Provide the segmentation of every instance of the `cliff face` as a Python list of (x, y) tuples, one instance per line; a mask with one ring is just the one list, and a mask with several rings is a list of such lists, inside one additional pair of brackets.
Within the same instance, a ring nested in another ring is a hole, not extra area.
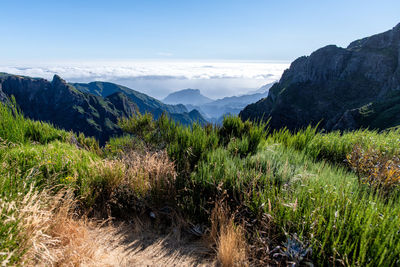
[(343, 129), (354, 129), (362, 127), (375, 127), (381, 129), (400, 124), (400, 120), (395, 119), (385, 122), (377, 122), (378, 118), (377, 109), (389, 115), (395, 106), (400, 105), (400, 102), (386, 103), (396, 97), (400, 89), (400, 24), (389, 31), (353, 42), (346, 48), (340, 48), (332, 45), (319, 49), (307, 57), (300, 57), (292, 63), (289, 69), (285, 71), (280, 81), (270, 89), (268, 97), (246, 107), (239, 115), (244, 119), (271, 119), (271, 128), (287, 127), (291, 129), (301, 128), (310, 124), (315, 125), (319, 122), (321, 127), (327, 130)]

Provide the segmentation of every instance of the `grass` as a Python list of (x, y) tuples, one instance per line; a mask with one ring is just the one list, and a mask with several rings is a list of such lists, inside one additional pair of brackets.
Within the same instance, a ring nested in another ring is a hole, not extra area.
[(351, 153), (352, 149), (357, 145), (365, 149), (375, 149), (390, 155), (396, 155), (400, 154), (400, 129), (396, 128), (386, 130), (381, 132), (368, 130), (359, 130), (348, 132), (343, 132), (337, 131), (326, 133), (317, 132), (317, 128), (310, 127), (293, 133), (286, 129), (282, 129), (271, 134), (269, 138), (288, 147), (304, 152), (314, 159), (324, 159), (337, 164), (342, 164), (348, 154)]
[(47, 143), (56, 140), (66, 141), (71, 134), (64, 131), (58, 130), (49, 124), (25, 119), (18, 109), (14, 107), (10, 108), (2, 104), (0, 106), (0, 112), (1, 116), (0, 123), (0, 137), (4, 140), (6, 140), (11, 143), (23, 143), (32, 142)]
[[(24, 245), (37, 239), (23, 228), (28, 224), (23, 214), (24, 198), (44, 192), (55, 199), (64, 189), (72, 193), (74, 210), (93, 215), (97, 211), (102, 216), (112, 216), (125, 219), (145, 213), (149, 210), (160, 216), (166, 208), (184, 217), (185, 221), (209, 227), (209, 238), (216, 251), (216, 257), (222, 266), (304, 264), (311, 262), (317, 265), (380, 266), (399, 265), (400, 249), (400, 207), (396, 172), (391, 171), (398, 162), (400, 133), (395, 129), (380, 132), (364, 130), (349, 132), (321, 133), (310, 127), (294, 133), (284, 130), (269, 132), (265, 124), (242, 122), (238, 117), (226, 117), (221, 127), (194, 124), (190, 127), (180, 125), (161, 115), (156, 121), (148, 114), (120, 120), (120, 125), (127, 135), (111, 139), (102, 149), (93, 139), (56, 129), (48, 124), (28, 120), (15, 110), (0, 105), (0, 218), (0, 262), (17, 265), (27, 258), (34, 259), (36, 254), (31, 252), (32, 245)], [(383, 195), (381, 187), (373, 186), (378, 176), (380, 184), (389, 178), (392, 182)], [(67, 236), (77, 234), (72, 230), (63, 230)], [(366, 166), (363, 170), (355, 168), (357, 162)], [(58, 214), (54, 209), (50, 209), (50, 219)], [(45, 212), (45, 205), (37, 208)]]
[(234, 221), (227, 206), (220, 202), (216, 202), (216, 203), (211, 215), (211, 233), (210, 235), (216, 244), (217, 258), (220, 265), (225, 267), (234, 266), (248, 266), (248, 261), (247, 257), (248, 247), (245, 237), (243, 227), (235, 225)]
[[(268, 214), (273, 224), (279, 226), (281, 234), (290, 233), (297, 233), (302, 240), (311, 242), (314, 262), (321, 264), (328, 262), (347, 265), (390, 265), (396, 261), (400, 251), (398, 230), (399, 220), (399, 207), (395, 199), (388, 201), (360, 186), (355, 175), (340, 167), (333, 167), (323, 162), (314, 162), (307, 159), (304, 154), (294, 151), (286, 150), (281, 145), (273, 147), (275, 157), (270, 153), (260, 154), (259, 163), (275, 161), (275, 167), (284, 179), (287, 172), (291, 178), (285, 181), (278, 192), (276, 186), (264, 189), (253, 198), (253, 209), (263, 207), (262, 212)], [(269, 161), (264, 161), (269, 157)]]

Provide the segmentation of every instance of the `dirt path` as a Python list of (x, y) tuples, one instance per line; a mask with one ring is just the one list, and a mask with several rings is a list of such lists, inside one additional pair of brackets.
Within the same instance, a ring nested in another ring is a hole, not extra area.
[(92, 239), (94, 253), (91, 261), (84, 266), (212, 266), (216, 265), (211, 261), (210, 250), (199, 240), (188, 240), (188, 237), (182, 237), (176, 231), (164, 236), (157, 235), (148, 230), (143, 230), (139, 227), (132, 224), (109, 225), (98, 228), (93, 228), (89, 230), (89, 238)]

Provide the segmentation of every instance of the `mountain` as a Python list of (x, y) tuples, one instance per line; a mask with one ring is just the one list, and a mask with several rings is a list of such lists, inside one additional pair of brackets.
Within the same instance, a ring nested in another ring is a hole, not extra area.
[(198, 122), (201, 124), (206, 124), (207, 120), (198, 112), (189, 112), (185, 105), (181, 104), (174, 105), (166, 104), (152, 97), (124, 86), (108, 82), (104, 82), (96, 81), (97, 82), (83, 83), (72, 83), (73, 86), (82, 92), (104, 97), (107, 98), (116, 93), (121, 93), (127, 96), (135, 105), (141, 113), (149, 112), (152, 113), (155, 118), (158, 118), (162, 113), (166, 112), (173, 119), (183, 124), (188, 125), (194, 122)]
[(294, 129), (305, 127), (310, 124), (315, 126), (320, 122), (319, 127), (329, 130), (349, 130), (368, 127), (378, 129), (383, 129), (400, 125), (400, 23), (391, 30), (359, 40), (352, 42), (346, 49), (331, 45), (324, 47), (314, 52), (309, 56), (304, 56), (296, 59), (284, 73), (279, 81), (269, 91), (268, 97), (246, 107), (240, 114), (243, 120), (270, 119), (270, 127), (277, 129), (283, 127)]
[(108, 82), (103, 82), (95, 81), (97, 82), (85, 83), (71, 83), (75, 88), (83, 92), (105, 97), (118, 92), (123, 93), (129, 97), (137, 106), (142, 113), (147, 112), (153, 112), (157, 110), (161, 110), (170, 113), (183, 113), (188, 111), (184, 105), (169, 105), (165, 104), (158, 100), (147, 95), (131, 89), (127, 87), (120, 85)]
[(32, 119), (50, 122), (66, 130), (72, 130), (76, 132), (82, 132), (86, 135), (96, 137), (100, 142), (104, 142), (111, 136), (121, 134), (121, 129), (116, 125), (118, 117), (131, 115), (132, 110), (135, 108), (133, 102), (129, 102), (126, 109), (122, 110), (117, 109), (114, 104), (120, 103), (126, 101), (126, 96), (122, 95), (113, 95), (108, 98), (82, 93), (56, 75), (51, 82), (44, 79), (27, 77), (12, 75), (4, 75), (0, 80), (2, 92), (8, 96), (14, 96), (18, 105), (26, 116)]
[(249, 104), (256, 102), (261, 99), (267, 97), (269, 88), (273, 85), (271, 84), (266, 84), (259, 89), (254, 93), (238, 96), (227, 97), (220, 99), (215, 100), (201, 105), (192, 105), (186, 104), (186, 107), (190, 110), (196, 109), (200, 111), (200, 113), (210, 121), (216, 123), (222, 121), (223, 116), (228, 114), (237, 115), (244, 108)]
[(200, 90), (198, 89), (186, 89), (178, 91), (177, 91), (170, 94), (165, 98), (163, 100), (164, 103), (173, 104), (180, 104), (198, 106), (211, 102), (213, 100), (201, 94)]
[[(24, 115), (32, 119), (44, 121), (52, 123), (57, 126), (66, 130), (72, 130), (75, 132), (82, 132), (86, 135), (96, 137), (102, 145), (112, 136), (122, 134), (121, 130), (117, 124), (118, 118), (132, 116), (137, 109), (144, 111), (148, 111), (153, 113), (155, 117), (160, 116), (163, 112), (167, 112), (169, 116), (183, 124), (190, 124), (195, 121), (202, 123), (207, 123), (198, 112), (168, 113), (168, 111), (178, 111), (183, 110), (187, 111), (185, 107), (180, 107), (168, 106), (152, 98), (137, 92), (127, 94), (121, 90), (108, 90), (106, 97), (86, 92), (82, 92), (56, 75), (51, 82), (43, 79), (0, 73), (0, 101), (7, 102), (11, 96), (15, 97), (16, 102)], [(114, 88), (115, 86), (108, 84), (102, 88)], [(135, 99), (132, 95), (137, 94)]]

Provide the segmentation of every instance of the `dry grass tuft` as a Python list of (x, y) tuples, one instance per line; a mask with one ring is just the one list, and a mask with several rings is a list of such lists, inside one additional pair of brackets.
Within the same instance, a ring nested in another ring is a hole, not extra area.
[(217, 247), (218, 251), (218, 259), (222, 266), (226, 267), (233, 266), (247, 266), (247, 244), (244, 237), (244, 232), (242, 226), (236, 226), (231, 219), (228, 224), (223, 228), (221, 230), (219, 239)]
[(23, 259), (23, 264), (30, 265), (59, 266), (63, 266), (67, 265), (78, 266), (85, 262), (91, 261), (93, 254), (93, 245), (87, 236), (88, 222), (82, 219), (78, 220), (74, 218), (73, 210), (74, 204), (73, 196), (70, 191), (62, 190), (55, 195), (50, 195), (47, 190), (38, 193), (31, 190), (23, 199), (18, 213), (21, 229), (24, 229), (23, 238), (25, 242), (21, 245), (20, 249), (27, 251)]
[(210, 234), (211, 239), (213, 239), (217, 246), (217, 259), (220, 265), (224, 267), (237, 266), (247, 266), (248, 264), (247, 256), (248, 246), (245, 239), (243, 227), (235, 225), (233, 216), (230, 214), (229, 209), (226, 204), (222, 204), (221, 202), (217, 202), (211, 214), (211, 222), (212, 224)]
[(131, 151), (124, 154), (122, 159), (105, 160), (94, 164), (93, 168), (97, 169), (99, 179), (95, 182), (97, 194), (102, 198), (103, 204), (112, 199), (117, 190), (123, 188), (128, 189), (137, 196), (144, 198), (149, 197), (154, 200), (162, 202), (168, 199), (174, 199), (175, 195), (175, 185), (176, 173), (174, 163), (170, 161), (165, 151), (155, 152), (143, 154)]
[(162, 151), (154, 153), (150, 153), (142, 154), (132, 151), (125, 155), (123, 159), (127, 167), (127, 173), (125, 182), (136, 192), (143, 196), (151, 194), (153, 198), (163, 200), (167, 197), (173, 199), (176, 194), (175, 191), (175, 185), (176, 173), (174, 163), (170, 161), (166, 152)]

